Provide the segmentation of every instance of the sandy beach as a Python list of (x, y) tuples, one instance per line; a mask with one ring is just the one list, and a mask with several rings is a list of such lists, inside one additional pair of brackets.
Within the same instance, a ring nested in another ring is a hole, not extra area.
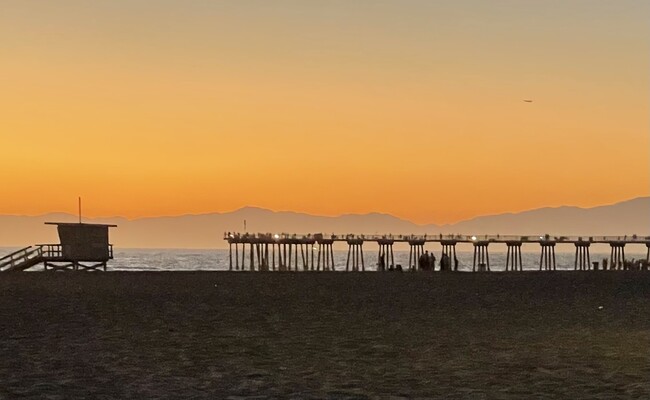
[(271, 273), (181, 272), (37, 273), (4, 273), (0, 280), (0, 399), (21, 398), (293, 398), (297, 399), (416, 398), (520, 399), (525, 398), (650, 398), (650, 274), (637, 272), (444, 274), (404, 273)]

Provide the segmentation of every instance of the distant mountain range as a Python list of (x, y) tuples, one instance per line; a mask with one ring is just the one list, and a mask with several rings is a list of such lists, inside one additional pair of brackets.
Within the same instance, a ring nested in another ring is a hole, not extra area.
[[(335, 233), (359, 233), (428, 234), (447, 233), (472, 234), (570, 235), (650, 235), (650, 197), (642, 197), (614, 204), (590, 208), (569, 207), (543, 208), (522, 212), (483, 216), (447, 225), (419, 225), (387, 214), (373, 213), (359, 215), (351, 214), (334, 217), (317, 216), (293, 212), (278, 212), (252, 207), (246, 207), (232, 212), (135, 219), (130, 221), (121, 217), (84, 219), (84, 222), (117, 224), (111, 231), (111, 240), (117, 247), (146, 248), (224, 248), (223, 233), (229, 231), (242, 231), (246, 219), (248, 232)], [(77, 222), (77, 216), (60, 213), (53, 213), (39, 216), (24, 216), (0, 215), (0, 247), (14, 247), (42, 243), (58, 243), (55, 227), (43, 225), (45, 221), (68, 222)]]

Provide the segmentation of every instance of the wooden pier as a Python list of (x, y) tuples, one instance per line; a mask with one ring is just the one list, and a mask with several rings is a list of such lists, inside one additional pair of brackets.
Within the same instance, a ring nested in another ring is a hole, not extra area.
[[(523, 244), (536, 244), (540, 246), (539, 271), (555, 271), (557, 267), (555, 250), (557, 245), (575, 246), (574, 270), (595, 270), (597, 262), (592, 264), (590, 256), (590, 247), (594, 244), (605, 244), (610, 246), (609, 270), (638, 269), (647, 270), (650, 263), (650, 236), (553, 236), (549, 235), (533, 236), (497, 235), (404, 235), (312, 234), (298, 234), (244, 233), (228, 232), (223, 235), (229, 246), (229, 270), (268, 271), (335, 271), (333, 244), (339, 242), (349, 247), (344, 271), (366, 271), (363, 248), (364, 243), (376, 243), (378, 250), (377, 272), (396, 269), (393, 247), (395, 243), (403, 243), (409, 246), (408, 270), (415, 271), (420, 269), (418, 263), (425, 251), (425, 244), (436, 243), (442, 245), (441, 262), (444, 257), (451, 265), (450, 270), (457, 270), (458, 262), (456, 254), (456, 244), (461, 243), (473, 244), (474, 250), (472, 271), (476, 272), (491, 271), (489, 252), (489, 246), (503, 245), (507, 247), (505, 271), (523, 271), (521, 248)], [(631, 266), (625, 256), (625, 245), (642, 245), (646, 247), (646, 258)], [(244, 256), (247, 248), (250, 253), (248, 268), (244, 265)], [(314, 264), (314, 253), (317, 249), (317, 262)], [(270, 262), (268, 256), (270, 246), (272, 256)], [(607, 269), (606, 263), (602, 268)], [(276, 264), (276, 251), (278, 255)]]

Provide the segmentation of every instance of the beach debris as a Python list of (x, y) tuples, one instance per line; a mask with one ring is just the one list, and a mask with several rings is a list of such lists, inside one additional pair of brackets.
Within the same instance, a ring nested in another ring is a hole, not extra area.
[(604, 308), (602, 305), (600, 306), (598, 306), (598, 310), (603, 310)]

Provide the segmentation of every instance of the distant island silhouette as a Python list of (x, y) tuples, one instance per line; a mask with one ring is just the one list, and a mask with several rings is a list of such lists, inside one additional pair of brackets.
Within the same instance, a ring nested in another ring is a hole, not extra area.
[[(522, 234), (603, 235), (650, 234), (650, 197), (642, 197), (609, 205), (590, 208), (569, 207), (543, 208), (521, 212), (478, 217), (448, 225), (420, 225), (386, 214), (375, 213), (342, 215), (337, 217), (318, 216), (295, 212), (273, 211), (255, 207), (245, 207), (231, 212), (135, 219), (115, 218), (87, 218), (85, 222), (113, 224), (119, 225), (120, 229), (115, 231), (113, 241), (116, 247), (167, 248), (225, 248), (222, 238), (223, 231), (243, 231), (243, 221), (247, 220), (247, 230), (251, 232), (280, 232), (377, 233), (412, 234), (435, 233), (491, 234)], [(42, 222), (48, 221), (75, 222), (78, 217), (72, 214), (55, 213), (38, 216), (0, 216), (0, 246), (20, 246), (33, 243), (47, 243), (56, 239)]]

